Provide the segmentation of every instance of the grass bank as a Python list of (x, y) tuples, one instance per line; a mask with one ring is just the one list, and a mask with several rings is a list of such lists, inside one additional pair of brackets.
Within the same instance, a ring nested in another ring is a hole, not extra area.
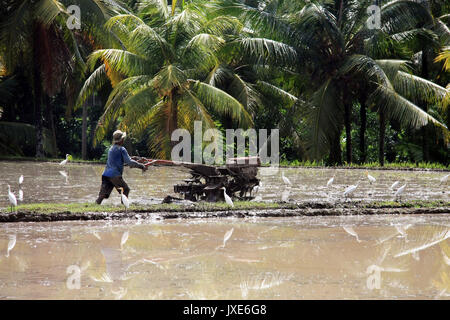
[[(308, 161), (300, 161), (297, 160), (293, 161), (280, 161), (280, 167), (285, 168), (324, 168), (347, 169), (359, 169), (382, 170), (425, 170), (446, 171), (450, 171), (450, 165), (444, 165), (440, 163), (419, 162), (419, 163), (404, 162), (400, 163), (386, 163), (382, 168), (378, 162), (359, 164), (354, 163), (350, 164), (345, 163), (341, 166), (327, 166), (324, 162)], [(0, 161), (20, 161), (43, 162), (58, 162), (65, 160), (62, 158), (42, 158), (26, 157), (4, 156), (0, 156)], [(104, 164), (107, 162), (100, 160), (84, 160), (74, 157), (70, 161), (71, 163), (88, 164)]]
[(377, 214), (450, 214), (450, 201), (411, 201), (403, 202), (381, 201), (379, 202), (341, 202), (337, 203), (319, 202), (286, 203), (268, 202), (235, 202), (233, 209), (224, 203), (163, 204), (143, 205), (132, 205), (127, 211), (123, 206), (99, 205), (88, 203), (74, 203), (70, 204), (54, 203), (25, 204), (17, 207), (17, 212), (9, 212), (7, 208), (0, 210), (0, 222), (49, 221), (88, 220), (150, 219), (200, 218), (237, 217), (241, 218), (248, 217), (281, 217), (304, 216), (370, 215)]

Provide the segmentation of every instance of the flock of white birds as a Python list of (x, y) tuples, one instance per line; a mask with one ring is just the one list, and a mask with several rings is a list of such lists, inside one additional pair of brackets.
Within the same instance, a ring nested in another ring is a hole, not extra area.
[[(400, 181), (395, 181), (389, 189), (394, 191), (394, 195), (395, 199), (400, 198), (406, 187), (406, 182), (403, 186), (399, 187)], [(361, 182), (362, 181), (358, 181), (355, 185), (348, 186), (342, 194), (344, 198), (348, 198), (358, 187)], [(371, 175), (366, 170), (366, 175), (368, 180), (370, 184), (376, 183), (376, 178)], [(285, 185), (288, 186), (292, 185), (291, 181), (284, 175), (284, 172), (282, 172), (282, 179)], [(327, 182), (327, 187), (331, 186), (335, 180), (336, 174), (334, 174)], [(449, 178), (450, 174), (448, 174), (439, 179), (441, 184), (445, 183)]]
[[(17, 199), (15, 195), (11, 190), (10, 185), (8, 185), (8, 193), (9, 201), (11, 205), (11, 212), (16, 209), (18, 200), (23, 202), (23, 192), (21, 186), (24, 180), (23, 174), (19, 179), (19, 199)], [(390, 190), (395, 191), (394, 195), (395, 199), (400, 198), (406, 187), (406, 182), (402, 187), (397, 188), (401, 181), (396, 181), (391, 185)], [(355, 185), (351, 185), (347, 187), (343, 193), (343, 197), (348, 198), (358, 187), (361, 181), (358, 181)], [(127, 210), (130, 206), (130, 202), (126, 195), (123, 194), (123, 188), (119, 188), (120, 192), (121, 202), (125, 207), (127, 212)], [(221, 188), (224, 192), (224, 199), (228, 206), (235, 207), (231, 197), (226, 193), (226, 187)], [(283, 183), (287, 186), (291, 186), (292, 184), (290, 180), (284, 175), (284, 172), (282, 172), (282, 179)], [(368, 171), (366, 171), (366, 175), (369, 182), (371, 184), (376, 182), (376, 178), (370, 175)], [(439, 179), (441, 184), (445, 183), (449, 178), (450, 174), (448, 174)], [(331, 186), (335, 180), (336, 174), (327, 181), (327, 187)], [(69, 160), (69, 154), (67, 154), (66, 159), (58, 163), (62, 166), (66, 165)], [(252, 191), (255, 195), (259, 190), (259, 186), (255, 186)], [(65, 175), (66, 179), (67, 182), (67, 175)]]
[[(8, 183), (8, 196), (11, 207), (11, 212), (14, 211), (12, 210), (17, 211), (17, 209), (18, 201), (22, 202), (23, 200), (23, 194), (22, 185), (24, 181), (24, 177), (22, 174), (19, 178), (19, 184), (18, 199), (12, 191), (10, 186)], [(66, 154), (66, 156), (65, 160), (61, 161), (58, 165), (62, 166), (66, 165), (69, 160), (70, 154)], [(67, 180), (67, 174), (66, 176), (66, 182)], [(62, 172), (61, 170), (60, 173)]]

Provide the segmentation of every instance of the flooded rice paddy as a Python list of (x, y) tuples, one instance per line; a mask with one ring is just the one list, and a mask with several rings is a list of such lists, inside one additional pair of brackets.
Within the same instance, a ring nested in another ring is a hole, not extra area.
[(396, 217), (383, 215), (378, 216), (227, 219), (153, 221), (87, 222), (16, 223), (0, 225), (0, 299), (288, 299), (450, 299), (450, 221), (445, 215)]
[[(448, 173), (428, 171), (411, 171), (373, 170), (368, 172), (378, 180), (370, 185), (364, 170), (291, 168), (282, 168), (278, 170), (270, 168), (260, 168), (258, 176), (262, 184), (257, 195), (264, 201), (329, 201), (333, 202), (342, 200), (342, 194), (346, 187), (361, 182), (351, 197), (355, 200), (394, 200), (394, 192), (388, 188), (396, 181), (400, 182), (399, 186), (406, 184), (406, 188), (402, 196), (402, 200), (450, 200), (450, 193), (449, 182), (441, 185), (439, 179)], [(0, 181), (0, 207), (8, 206), (7, 184), (11, 185), (12, 190), (17, 196), (19, 187), (18, 180), (20, 175), (24, 175), (23, 190), (23, 203), (44, 202), (94, 202), (98, 195), (104, 165), (80, 164), (69, 164), (62, 167), (57, 163), (13, 162), (0, 162), (0, 170), (2, 174)], [(191, 176), (187, 171), (174, 167), (150, 167), (148, 171), (143, 173), (138, 169), (124, 168), (124, 178), (132, 189), (129, 198), (132, 203), (160, 203), (163, 198), (168, 195), (178, 196), (173, 191), (173, 187)], [(109, 199), (103, 203), (120, 204), (119, 194), (114, 191)], [(281, 177), (283, 173), (292, 182), (292, 186), (285, 187)], [(327, 188), (326, 183), (335, 174), (334, 184)]]
[[(381, 299), (450, 299), (450, 216), (444, 214), (407, 216), (391, 215), (368, 216), (220, 219), (188, 220), (145, 220), (12, 223), (0, 224), (0, 299)], [(449, 187), (438, 182), (443, 173), (420, 171), (369, 171), (378, 180), (371, 186), (362, 170), (298, 169), (281, 169), (275, 173), (268, 168), (260, 168), (261, 186), (259, 194), (264, 201), (286, 200), (341, 201), (342, 192), (349, 185), (362, 180), (353, 198), (357, 200), (393, 200), (393, 193), (389, 188), (394, 181), (408, 184), (403, 199), (449, 200)], [(55, 163), (1, 162), (0, 207), (7, 206), (7, 183), (17, 195), (19, 175), (24, 175), (24, 203), (41, 202), (91, 202), (97, 197), (103, 166), (74, 164), (62, 167)], [(125, 169), (124, 177), (131, 187), (130, 200), (137, 203), (160, 202), (168, 193), (173, 195), (173, 185), (189, 177), (188, 173), (173, 168), (155, 167), (142, 174), (140, 170)], [(119, 204), (120, 200), (116, 192), (105, 203)], [(286, 188), (281, 181), (282, 171), (293, 185)], [(335, 184), (326, 189), (326, 181), (336, 173)]]

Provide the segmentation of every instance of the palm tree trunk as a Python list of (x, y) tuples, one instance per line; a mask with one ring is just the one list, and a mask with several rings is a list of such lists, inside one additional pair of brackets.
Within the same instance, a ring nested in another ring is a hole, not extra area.
[[(428, 141), (428, 135), (427, 126), (423, 126), (421, 129), (422, 141), (422, 149), (423, 161), (429, 162), (429, 149), (427, 139)], [(428, 62), (427, 58), (428, 50), (424, 49), (423, 48), (422, 55), (422, 72), (421, 77), (424, 79), (428, 80)], [(422, 107), (422, 109), (426, 112), (428, 112), (428, 107), (426, 102), (423, 102)]]
[(380, 111), (379, 118), (380, 123), (379, 136), (379, 164), (380, 166), (384, 166), (384, 158), (385, 138), (386, 122), (385, 115), (383, 111)]
[[(177, 102), (176, 95), (177, 94), (172, 91), (169, 95), (169, 99), (170, 109), (171, 110), (168, 121), (169, 129), (169, 134), (171, 138), (173, 132), (177, 129), (178, 121), (178, 117)], [(171, 148), (173, 148), (177, 143), (176, 141), (171, 141)]]
[[(39, 42), (39, 37), (34, 36), (33, 43), (33, 56), (34, 60), (33, 67), (33, 71), (34, 107), (35, 117), (36, 143), (36, 158), (44, 158), (43, 139), (43, 130), (42, 107), (42, 89), (39, 64), (39, 49), (38, 49), (41, 44)], [(35, 30), (34, 34), (36, 35), (38, 31), (39, 27), (38, 23), (34, 25)]]
[(332, 165), (342, 165), (342, 158), (341, 156), (342, 154), (340, 142), (340, 137), (341, 136), (337, 135), (335, 137), (331, 138), (330, 145), (329, 164)]
[(82, 159), (85, 160), (87, 159), (87, 108), (86, 103), (84, 103), (82, 108)]
[(352, 148), (351, 127), (351, 108), (349, 104), (345, 102), (344, 107), (345, 128), (346, 130), (346, 160), (348, 164), (352, 163)]
[(53, 110), (51, 107), (51, 104), (50, 99), (46, 94), (45, 98), (47, 114), (48, 118), (50, 122), (50, 126), (52, 135), (52, 144), (53, 148), (52, 153), (52, 157), (56, 158), (58, 153), (57, 148), (56, 132), (55, 125), (54, 121)]
[(359, 144), (360, 154), (360, 163), (365, 163), (366, 161), (366, 153), (365, 136), (367, 121), (367, 113), (365, 101), (360, 103), (360, 119), (361, 123), (360, 130), (360, 134), (359, 138), (360, 138)]

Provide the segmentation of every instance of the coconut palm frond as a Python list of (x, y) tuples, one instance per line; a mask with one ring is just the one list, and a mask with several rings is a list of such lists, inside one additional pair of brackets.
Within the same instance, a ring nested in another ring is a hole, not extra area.
[(426, 125), (430, 122), (439, 127), (446, 129), (446, 126), (431, 116), (413, 103), (396, 92), (393, 88), (378, 84), (378, 88), (373, 92), (369, 98), (369, 101), (375, 105), (378, 110), (382, 110), (389, 118), (397, 120), (403, 124), (403, 125), (418, 129)]
[(93, 68), (96, 64), (99, 59), (107, 63), (107, 65), (115, 71), (130, 76), (134, 76), (142, 74), (146, 74), (148, 70), (148, 65), (145, 58), (128, 51), (117, 49), (103, 49), (93, 52), (89, 57), (87, 63), (88, 67)]
[(79, 93), (74, 109), (75, 110), (82, 106), (85, 101), (97, 90), (98, 90), (108, 81), (108, 77), (107, 77), (105, 65), (102, 65), (96, 69), (86, 80), (82, 88)]
[(400, 70), (395, 77), (394, 81), (392, 82), (395, 89), (398, 93), (412, 101), (426, 101), (432, 104), (442, 105), (443, 100), (449, 93), (447, 89), (438, 85), (433, 82), (411, 74), (401, 71)]
[(317, 160), (322, 158), (329, 148), (332, 137), (340, 135), (340, 131), (343, 123), (343, 108), (341, 104), (339, 106), (338, 91), (333, 82), (329, 80), (318, 90), (314, 94), (310, 103), (303, 105), (309, 130), (307, 134), (307, 140), (305, 144), (305, 148), (308, 154), (308, 158)]
[(253, 123), (252, 119), (250, 115), (244, 107), (237, 99), (225, 92), (217, 88), (202, 82), (198, 81), (194, 81), (190, 80), (192, 86), (192, 90), (202, 103), (209, 108), (210, 108), (223, 115), (230, 116), (234, 120), (235, 120), (244, 128), (250, 127)]
[(433, 22), (433, 18), (430, 13), (426, 8), (426, 7), (417, 2), (400, 0), (394, 0), (382, 6), (381, 9), (382, 31), (391, 34), (400, 32), (416, 28), (419, 25), (431, 24)]

